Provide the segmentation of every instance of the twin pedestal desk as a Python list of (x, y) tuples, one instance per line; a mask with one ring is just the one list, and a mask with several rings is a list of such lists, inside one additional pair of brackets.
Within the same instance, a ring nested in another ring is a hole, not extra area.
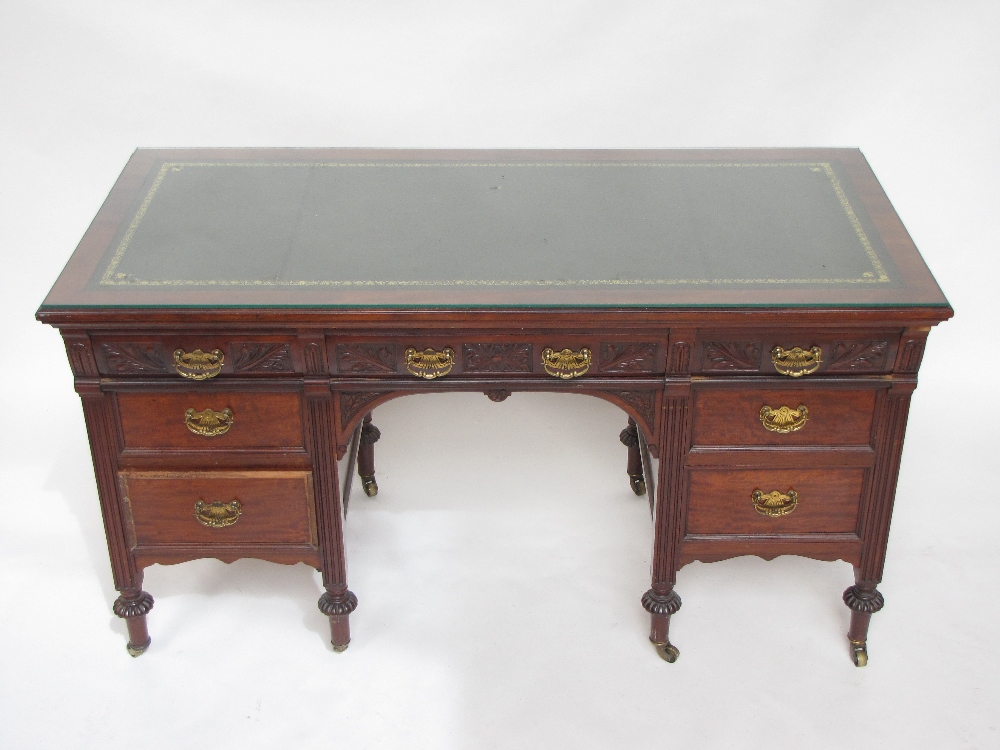
[(343, 532), (345, 501), (356, 466), (365, 493), (376, 495), (374, 408), (393, 397), (437, 391), (479, 391), (499, 402), (515, 391), (570, 392), (600, 397), (621, 407), (628, 479), (636, 494), (649, 493), (655, 528), (651, 586), (635, 596), (651, 617), (650, 639), (666, 662), (678, 657), (667, 630), (682, 601), (674, 587), (677, 570), (691, 561), (788, 554), (852, 563), (856, 577), (842, 597), (851, 611), (849, 644), (855, 665), (865, 665), (868, 621), (883, 605), (881, 578), (909, 404), (929, 329), (953, 313), (860, 152), (846, 149), (666, 151), (414, 151), (334, 149), (136, 150), (36, 317), (60, 329), (83, 404), (118, 599), (112, 610), (127, 621), (132, 656), (150, 646), (146, 620), (154, 599), (142, 587), (144, 567), (207, 557), (309, 564), (322, 572), (325, 590), (318, 602), (338, 651), (349, 645), (349, 617), (359, 601), (348, 587)]

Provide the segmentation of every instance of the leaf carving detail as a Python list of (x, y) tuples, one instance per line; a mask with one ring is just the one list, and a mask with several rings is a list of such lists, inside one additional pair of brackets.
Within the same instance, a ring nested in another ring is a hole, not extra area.
[(863, 342), (835, 342), (831, 348), (831, 355), (827, 365), (827, 371), (847, 370), (852, 371), (878, 371), (884, 367), (888, 349), (888, 341), (865, 341)]
[(234, 372), (253, 372), (257, 371), (270, 372), (292, 372), (294, 369), (288, 344), (278, 343), (256, 343), (254, 344), (244, 344), (233, 352), (233, 366)]
[(655, 414), (655, 405), (656, 393), (653, 391), (608, 391), (608, 393), (617, 397), (633, 408), (640, 417), (650, 429), (651, 432), (654, 428)]
[(655, 367), (655, 360), (657, 344), (643, 342), (618, 344), (606, 343), (601, 343), (599, 369), (603, 372), (652, 372)]
[(117, 342), (113, 344), (107, 343), (102, 346), (110, 369), (117, 374), (166, 373), (168, 369), (163, 352), (157, 344), (121, 343)]
[(340, 372), (351, 374), (374, 373), (396, 373), (396, 347), (392, 345), (376, 345), (350, 344), (337, 346), (337, 354)]
[(340, 393), (341, 427), (345, 429), (355, 415), (367, 404), (386, 394), (386, 392), (354, 391)]
[(761, 359), (761, 347), (755, 342), (707, 342), (704, 346), (704, 359), (703, 370), (720, 370), (753, 371), (759, 370)]
[(531, 372), (531, 344), (526, 344), (463, 344), (464, 368), (465, 372)]

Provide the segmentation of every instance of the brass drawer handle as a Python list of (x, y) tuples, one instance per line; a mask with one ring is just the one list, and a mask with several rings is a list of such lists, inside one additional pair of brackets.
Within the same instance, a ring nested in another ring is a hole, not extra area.
[(415, 376), (430, 380), (447, 375), (452, 369), (455, 363), (454, 352), (450, 347), (438, 352), (431, 348), (420, 351), (410, 347), (404, 353), (406, 368), (409, 373)]
[(228, 503), (217, 501), (208, 504), (200, 500), (195, 503), (194, 514), (197, 521), (206, 527), (215, 528), (222, 528), (234, 525), (239, 519), (242, 513), (242, 506), (238, 499)]
[(233, 411), (227, 407), (219, 413), (209, 408), (199, 412), (192, 408), (188, 408), (185, 412), (185, 423), (189, 431), (195, 434), (210, 437), (221, 435), (229, 431), (233, 422)]
[(209, 353), (197, 349), (192, 352), (184, 352), (181, 348), (174, 351), (173, 357), (176, 371), (182, 376), (194, 380), (204, 380), (214, 377), (220, 373), (224, 362), (224, 355), (218, 348)]
[(780, 434), (786, 434), (798, 431), (804, 427), (809, 417), (809, 413), (806, 405), (799, 405), (797, 409), (792, 409), (784, 405), (776, 410), (766, 405), (760, 409), (759, 418), (764, 428), (769, 431)]
[(564, 379), (568, 379), (581, 376), (587, 372), (592, 362), (592, 354), (588, 348), (583, 348), (577, 353), (567, 348), (557, 352), (551, 348), (547, 348), (542, 351), (541, 357), (544, 369), (546, 373), (552, 376)]
[(821, 356), (822, 352), (820, 348), (815, 346), (807, 351), (795, 346), (792, 350), (785, 350), (777, 345), (771, 352), (772, 363), (778, 373), (792, 377), (799, 377), (816, 372), (822, 361)]
[(770, 517), (778, 517), (788, 515), (794, 511), (797, 506), (798, 500), (797, 492), (793, 489), (789, 489), (786, 495), (774, 490), (766, 494), (759, 490), (755, 490), (752, 494), (752, 500), (757, 513)]

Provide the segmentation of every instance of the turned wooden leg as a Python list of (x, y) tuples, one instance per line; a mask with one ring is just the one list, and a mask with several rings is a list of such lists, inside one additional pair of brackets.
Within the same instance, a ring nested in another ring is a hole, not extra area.
[(620, 434), (620, 440), (628, 449), (628, 459), (627, 470), (631, 488), (636, 495), (643, 496), (646, 492), (638, 431), (634, 418), (629, 417), (627, 426)]
[(876, 582), (857, 581), (855, 585), (848, 588), (843, 595), (844, 602), (851, 610), (851, 621), (848, 637), (851, 649), (852, 660), (857, 667), (865, 667), (868, 659), (867, 648), (867, 634), (872, 614), (879, 611), (884, 605), (884, 599), (882, 595), (876, 588)]
[(642, 605), (651, 614), (651, 621), (650, 640), (654, 645), (661, 658), (670, 663), (675, 662), (679, 655), (679, 650), (668, 641), (670, 616), (678, 611), (681, 606), (681, 599), (671, 586), (664, 593), (659, 593), (653, 589), (647, 590), (642, 599)]
[(113, 611), (117, 616), (125, 619), (128, 628), (129, 640), (126, 647), (129, 654), (134, 657), (138, 657), (147, 650), (151, 642), (147, 627), (146, 614), (152, 609), (154, 602), (150, 594), (138, 589), (130, 591), (123, 591), (113, 604)]
[(378, 488), (375, 478), (374, 457), (374, 443), (378, 441), (381, 435), (379, 429), (372, 424), (372, 416), (370, 412), (364, 417), (359, 444), (358, 459), (358, 470), (362, 483), (363, 490), (367, 496), (372, 497), (377, 496)]
[(358, 602), (356, 596), (344, 587), (341, 591), (335, 592), (328, 590), (322, 595), (318, 603), (319, 609), (329, 618), (331, 635), (331, 641), (334, 651), (341, 652), (346, 650), (350, 642), (349, 614), (356, 609)]

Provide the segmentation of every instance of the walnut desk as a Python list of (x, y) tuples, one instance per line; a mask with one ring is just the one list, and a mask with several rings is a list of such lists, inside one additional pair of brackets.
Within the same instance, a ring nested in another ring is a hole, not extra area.
[(149, 647), (146, 617), (154, 601), (142, 588), (144, 567), (206, 557), (310, 564), (322, 572), (325, 591), (319, 601), (337, 651), (347, 647), (355, 595), (348, 588), (342, 526), (355, 459), (366, 494), (375, 495), (373, 407), (396, 396), (437, 391), (481, 391), (497, 402), (515, 391), (573, 392), (607, 399), (627, 413), (628, 479), (636, 494), (649, 493), (655, 528), (651, 586), (640, 601), (651, 616), (651, 640), (668, 662), (679, 654), (668, 640), (669, 619), (682, 605), (674, 586), (677, 570), (690, 561), (789, 554), (852, 562), (857, 575), (843, 597), (852, 612), (849, 636), (854, 663), (864, 666), (869, 618), (884, 605), (879, 590), (908, 408), (929, 329), (953, 314), (860, 151), (844, 149), (669, 151), (414, 151), (327, 149), (136, 150), (36, 317), (60, 329), (83, 404), (118, 599), (112, 609), (128, 622), (130, 654)]

